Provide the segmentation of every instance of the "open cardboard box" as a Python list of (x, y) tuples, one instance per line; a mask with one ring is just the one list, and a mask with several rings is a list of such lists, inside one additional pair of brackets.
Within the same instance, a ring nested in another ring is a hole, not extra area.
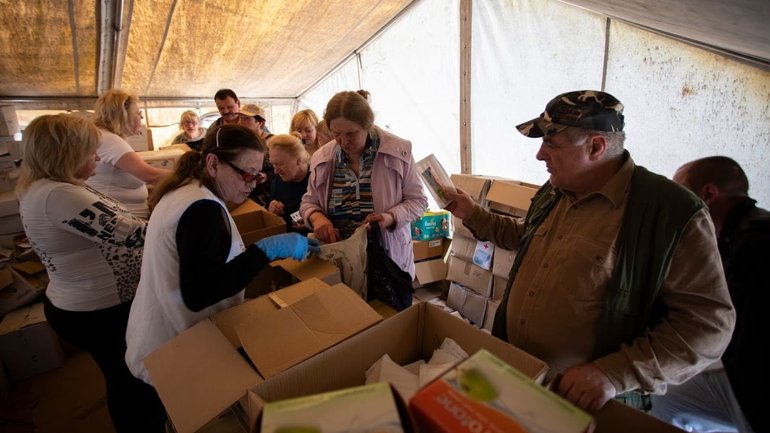
[(403, 365), (422, 359), (429, 359), (446, 337), (451, 338), (470, 354), (485, 348), (537, 381), (542, 381), (547, 370), (545, 363), (517, 348), (485, 333), (431, 304), (423, 302), (415, 305), (350, 338), (345, 341), (298, 364), (265, 381), (256, 384), (250, 389), (247, 410), (250, 425), (254, 427), (260, 408), (267, 402), (342, 389), (364, 384), (366, 370), (386, 353), (397, 363)]
[[(359, 332), (380, 321), (381, 317), (348, 287), (342, 284), (330, 286), (317, 279), (311, 279), (247, 302), (214, 315), (212, 320), (204, 320), (179, 335), (147, 357), (145, 363), (151, 378), (177, 431), (181, 433), (195, 432), (247, 394), (248, 389)], [(240, 354), (239, 347), (248, 355), (248, 361)]]
[(250, 245), (260, 239), (277, 234), (286, 232), (286, 223), (282, 218), (268, 211), (263, 207), (251, 200), (247, 200), (230, 211), (245, 245)]
[(490, 210), (500, 213), (518, 217), (524, 217), (530, 205), (531, 200), (540, 186), (533, 185), (513, 180), (508, 180), (498, 179), (492, 183), (487, 194), (488, 205)]

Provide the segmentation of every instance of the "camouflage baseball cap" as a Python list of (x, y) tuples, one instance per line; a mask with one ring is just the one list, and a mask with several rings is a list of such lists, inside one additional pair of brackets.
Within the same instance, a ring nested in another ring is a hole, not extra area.
[(565, 93), (557, 96), (548, 103), (544, 112), (538, 117), (518, 125), (516, 127), (520, 133), (528, 137), (536, 138), (554, 134), (570, 126), (592, 130), (609, 132), (622, 131), (624, 126), (623, 105), (613, 96), (605, 92), (588, 90), (582, 90)]

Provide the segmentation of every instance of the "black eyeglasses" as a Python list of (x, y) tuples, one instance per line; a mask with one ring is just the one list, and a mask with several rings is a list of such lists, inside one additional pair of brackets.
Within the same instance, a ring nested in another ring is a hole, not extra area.
[(259, 174), (253, 174), (245, 171), (226, 159), (218, 158), (223, 161), (233, 169), (242, 179), (246, 183), (250, 183), (256, 180)]
[[(250, 183), (256, 180), (259, 174), (253, 174), (245, 171), (237, 166), (231, 162), (223, 158), (217, 158), (224, 162), (232, 168), (242, 179), (246, 183)], [(218, 128), (216, 134), (216, 147), (220, 149), (219, 140), (219, 135), (221, 128)]]

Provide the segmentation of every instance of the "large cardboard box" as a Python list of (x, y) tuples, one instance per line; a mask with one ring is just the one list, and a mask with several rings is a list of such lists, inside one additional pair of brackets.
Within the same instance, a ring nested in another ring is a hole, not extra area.
[[(177, 431), (184, 433), (194, 432), (216, 417), (245, 395), (249, 388), (332, 346), (380, 321), (381, 317), (348, 287), (342, 284), (330, 286), (317, 279), (311, 279), (247, 302), (214, 315), (212, 320), (204, 320), (180, 334), (146, 358), (145, 363), (151, 378)], [(245, 352), (247, 359), (239, 351)]]
[(64, 361), (64, 354), (58, 338), (48, 323), (45, 317), (42, 303), (38, 303), (18, 309), (7, 314), (0, 323), (0, 358), (5, 366), (11, 379), (17, 381), (25, 379), (61, 366)]
[(230, 212), (234, 220), (245, 245), (249, 245), (260, 239), (277, 234), (286, 232), (286, 222), (280, 217), (271, 213), (255, 202), (251, 200), (247, 200), (235, 208)]
[(455, 256), (450, 256), (448, 262), (448, 269), (446, 279), (452, 281), (456, 282), (474, 291), (483, 297), (488, 298), (491, 296), (492, 279), (492, 272), (484, 269), (470, 262), (461, 259)]
[(14, 106), (10, 105), (0, 105), (0, 136), (12, 136), (20, 132), (18, 120)]
[(497, 247), (499, 248), (495, 248), (494, 254), (492, 271), (493, 275), (505, 278), (507, 278), (512, 268), (516, 255), (516, 251), (507, 250)]
[(334, 347), (318, 354), (295, 366), (251, 388), (247, 413), (255, 420), (260, 408), (267, 402), (343, 389), (364, 384), (366, 370), (386, 353), (397, 364), (404, 365), (420, 360), (430, 359), (433, 352), (448, 337), (458, 343), (467, 353), (472, 354), (483, 348), (491, 352), (538, 382), (544, 378), (547, 368), (542, 361), (513, 346), (483, 332), (431, 304), (423, 302), (415, 305), (350, 338)]
[(508, 180), (498, 179), (492, 183), (487, 194), (487, 198), (489, 209), (496, 212), (517, 217), (525, 217), (532, 198), (540, 187), (513, 180)]

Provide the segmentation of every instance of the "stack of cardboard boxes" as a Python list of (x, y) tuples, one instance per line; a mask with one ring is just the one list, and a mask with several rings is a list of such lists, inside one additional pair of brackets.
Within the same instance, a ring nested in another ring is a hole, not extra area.
[[(447, 279), (450, 283), (446, 304), (478, 327), (491, 331), (495, 313), (503, 295), (507, 280), (515, 255), (515, 251), (506, 250), (489, 242), (477, 240), (471, 231), (455, 218), (453, 236), (448, 263)], [(479, 176), (454, 174), (451, 178), (455, 186), (469, 193), (478, 205), (493, 212), (513, 217), (525, 217), (531, 198), (537, 190), (536, 186), (512, 180)]]

